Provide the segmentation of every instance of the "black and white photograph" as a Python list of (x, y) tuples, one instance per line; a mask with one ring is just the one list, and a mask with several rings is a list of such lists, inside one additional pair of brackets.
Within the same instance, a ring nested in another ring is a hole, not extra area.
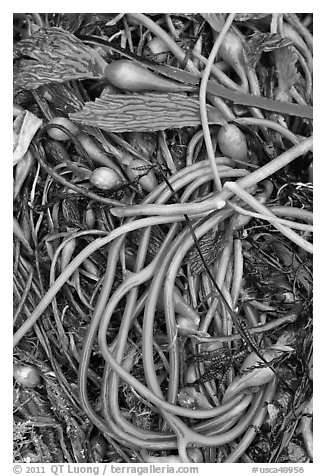
[[(189, 473), (203, 476), (207, 468), (224, 463), (248, 464), (237, 468), (240, 475), (273, 472), (311, 474), (313, 454), (313, 13), (152, 13), (13, 13), (13, 220), (13, 353), (13, 408), (12, 453), (13, 474), (122, 474)], [(232, 474), (226, 464), (221, 474)]]

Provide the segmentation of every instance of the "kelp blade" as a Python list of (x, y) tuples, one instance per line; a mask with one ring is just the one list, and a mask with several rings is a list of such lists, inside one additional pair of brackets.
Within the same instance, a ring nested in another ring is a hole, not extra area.
[[(145, 94), (129, 94), (131, 95), (119, 94), (115, 95), (109, 94), (104, 94), (93, 102), (88, 102), (81, 111), (70, 114), (70, 118), (75, 122), (84, 125), (97, 127), (101, 129), (113, 132), (131, 132), (142, 131), (144, 132), (186, 127), (195, 127), (201, 124), (199, 104), (198, 96), (190, 96), (180, 93), (147, 93)], [(214, 107), (207, 105), (208, 120), (210, 124), (215, 124), (224, 125), (226, 122), (220, 112)]]

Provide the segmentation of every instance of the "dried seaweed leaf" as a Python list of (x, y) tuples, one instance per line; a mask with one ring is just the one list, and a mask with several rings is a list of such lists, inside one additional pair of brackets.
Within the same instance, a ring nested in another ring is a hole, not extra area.
[[(223, 243), (223, 233), (213, 232), (208, 232), (199, 240), (199, 244), (203, 255), (207, 265), (209, 266), (216, 261), (220, 252), (224, 248)], [(203, 273), (206, 269), (202, 261), (197, 248), (194, 245), (188, 252), (183, 261), (189, 265), (191, 274), (196, 275)]]
[(291, 41), (285, 38), (278, 34), (272, 33), (266, 33), (256, 32), (251, 36), (250, 40), (245, 43), (244, 46), (248, 63), (250, 67), (255, 68), (263, 52), (267, 52), (272, 51), (276, 49), (286, 47), (291, 45)]
[(216, 32), (220, 32), (225, 22), (225, 14), (223, 13), (202, 13), (201, 15), (209, 24)]
[[(114, 132), (155, 131), (175, 128), (190, 127), (198, 126), (201, 122), (198, 96), (189, 97), (181, 93), (155, 93), (124, 95), (114, 95), (106, 93), (101, 98), (97, 98), (94, 102), (88, 102), (81, 111), (71, 114), (70, 117), (74, 122), (107, 130)], [(222, 125), (226, 123), (219, 111), (211, 106), (207, 105), (208, 119), (210, 124), (218, 124)]]
[(101, 77), (106, 63), (98, 52), (85, 45), (77, 38), (72, 34), (60, 28), (55, 27), (40, 29), (30, 38), (21, 41), (14, 47), (14, 57), (17, 61), (14, 67), (14, 91), (35, 89), (44, 84), (52, 82), (63, 82), (74, 79), (97, 78)]
[(235, 21), (243, 22), (247, 21), (258, 20), (267, 17), (271, 15), (270, 13), (237, 13), (235, 17)]
[(39, 118), (29, 111), (23, 110), (16, 118), (13, 125), (14, 139), (13, 165), (16, 165), (24, 156), (27, 151), (32, 140), (38, 130), (41, 126), (43, 121)]
[(284, 47), (279, 49), (275, 51), (275, 63), (278, 75), (278, 85), (283, 91), (287, 91), (298, 81), (299, 75), (296, 67), (296, 63), (298, 59), (298, 55), (292, 48), (288, 47)]

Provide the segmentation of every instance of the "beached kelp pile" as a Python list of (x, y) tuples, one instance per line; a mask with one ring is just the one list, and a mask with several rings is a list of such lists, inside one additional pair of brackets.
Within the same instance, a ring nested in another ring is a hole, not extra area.
[(312, 460), (312, 14), (14, 14), (14, 286), (14, 460), (25, 462), (308, 462)]

